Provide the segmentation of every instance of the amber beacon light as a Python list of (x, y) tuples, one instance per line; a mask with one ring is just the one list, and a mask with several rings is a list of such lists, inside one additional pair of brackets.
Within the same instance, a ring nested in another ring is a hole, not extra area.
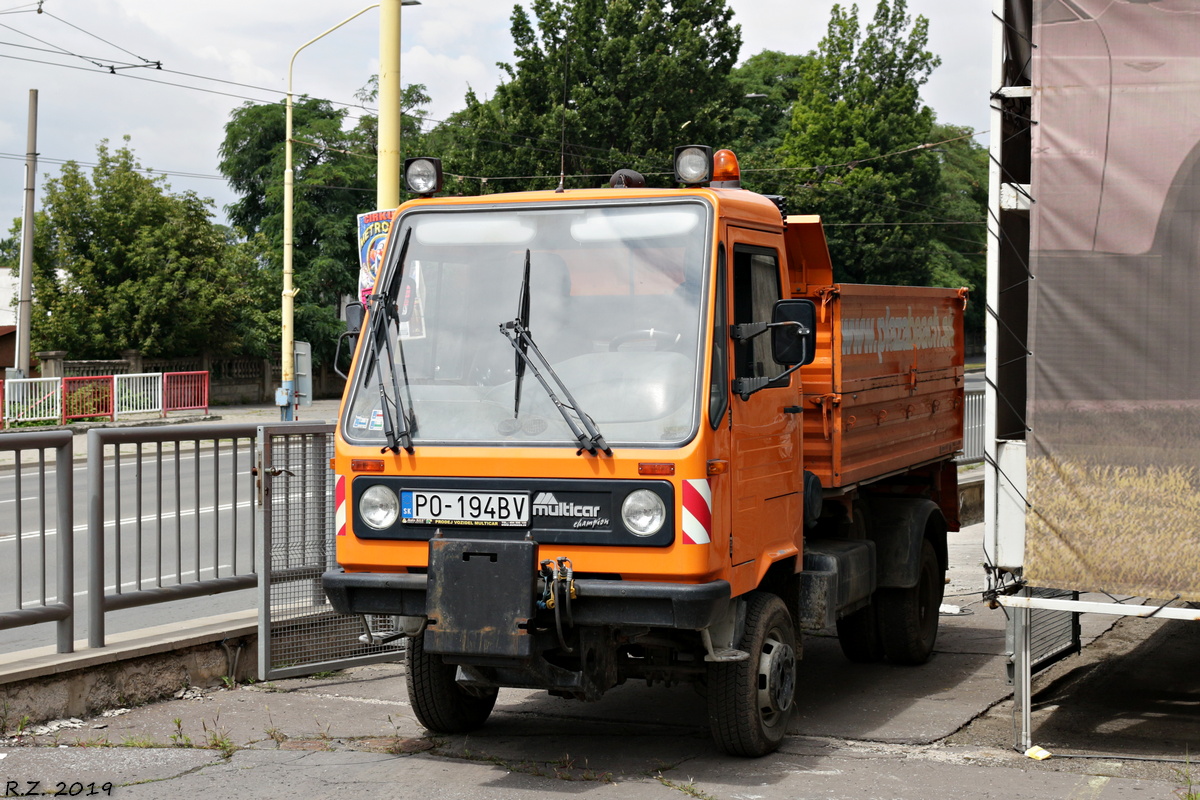
[(713, 156), (713, 177), (711, 186), (715, 188), (741, 188), (739, 163), (735, 153), (728, 149), (722, 149), (715, 152)]

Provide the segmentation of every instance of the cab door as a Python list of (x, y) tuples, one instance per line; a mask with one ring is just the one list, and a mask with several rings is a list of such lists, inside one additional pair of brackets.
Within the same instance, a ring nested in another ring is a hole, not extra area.
[[(802, 535), (802, 463), (799, 377), (795, 375), (773, 383), (744, 399), (731, 391), (730, 399), (732, 476), (732, 566), (750, 562), (766, 551), (792, 550), (798, 546)], [(731, 324), (771, 321), (773, 304), (782, 298), (781, 252), (783, 243), (781, 234), (730, 227), (728, 240), (731, 248), (729, 282)], [(771, 355), (771, 333), (764, 333), (748, 341), (729, 341), (732, 378), (769, 377), (781, 373), (786, 368), (775, 363)]]

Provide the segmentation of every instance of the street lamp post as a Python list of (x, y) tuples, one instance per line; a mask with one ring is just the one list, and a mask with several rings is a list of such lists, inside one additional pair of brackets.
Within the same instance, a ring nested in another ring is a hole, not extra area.
[[(292, 421), (295, 402), (294, 323), (294, 299), (297, 292), (293, 285), (294, 230), (293, 106), (293, 71), (296, 58), (307, 47), (374, 8), (381, 8), (380, 35), (381, 66), (380, 71), (380, 136), (377, 193), (378, 208), (394, 207), (398, 203), (400, 116), (400, 5), (418, 5), (420, 0), (383, 0), (365, 7), (305, 43), (295, 50), (289, 63), (285, 118), (285, 142), (283, 280), (281, 311), (282, 386), (276, 392), (276, 403), (281, 408), (281, 421)], [(396, 188), (385, 191), (390, 185)]]

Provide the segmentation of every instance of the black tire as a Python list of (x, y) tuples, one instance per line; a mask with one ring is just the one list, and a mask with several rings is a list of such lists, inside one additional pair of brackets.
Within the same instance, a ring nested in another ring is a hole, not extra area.
[(873, 663), (881, 661), (884, 657), (884, 651), (877, 621), (875, 606), (873, 602), (837, 620), (837, 631), (839, 643), (845, 658), (856, 663)]
[(923, 539), (917, 585), (904, 589), (881, 589), (876, 592), (876, 612), (879, 616), (880, 632), (884, 654), (893, 663), (911, 665), (923, 664), (931, 657), (936, 640), (939, 619), (938, 615), (944, 592), (944, 575), (932, 544), (928, 539)]
[(406, 650), (406, 682), (410, 703), (419, 722), (430, 731), (448, 734), (466, 733), (482, 726), (490, 715), (497, 698), (498, 690), (468, 690), (455, 682), (456, 666), (444, 664), (439, 655), (426, 653), (423, 645), (424, 633), (408, 640)]
[(739, 648), (750, 653), (750, 658), (741, 662), (717, 662), (709, 664), (708, 685), (708, 711), (711, 732), (716, 743), (728, 754), (749, 757), (760, 757), (777, 749), (786, 733), (795, 705), (797, 675), (794, 625), (783, 601), (775, 595), (757, 592), (748, 595), (745, 631)]

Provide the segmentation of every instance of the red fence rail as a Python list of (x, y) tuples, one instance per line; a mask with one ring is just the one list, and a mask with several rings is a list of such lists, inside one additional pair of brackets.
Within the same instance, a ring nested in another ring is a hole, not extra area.
[(106, 417), (110, 420), (114, 420), (114, 376), (67, 377), (62, 379), (63, 402), (62, 407), (62, 422), (77, 419), (91, 419), (99, 417)]
[(209, 373), (205, 371), (163, 373), (163, 415), (170, 411), (181, 410), (202, 409), (207, 413), (209, 401)]

